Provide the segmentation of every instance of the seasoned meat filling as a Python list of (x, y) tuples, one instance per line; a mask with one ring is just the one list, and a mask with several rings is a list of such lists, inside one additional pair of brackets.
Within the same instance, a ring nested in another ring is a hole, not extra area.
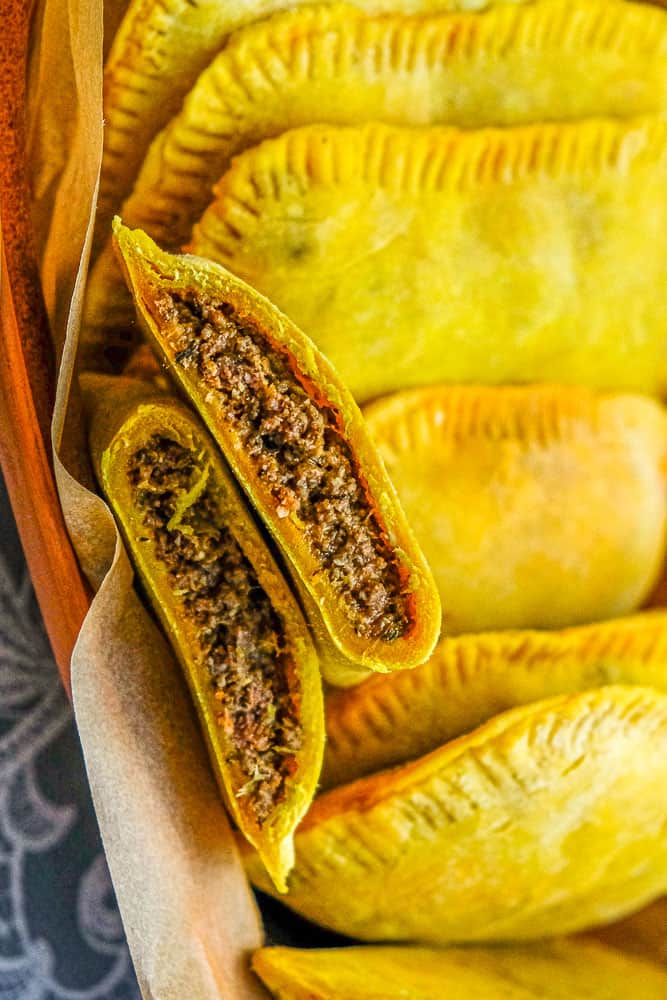
[(411, 626), (410, 596), (406, 593), (396, 556), (369, 498), (366, 484), (341, 431), (339, 414), (292, 368), (288, 355), (253, 324), (239, 317), (230, 305), (218, 305), (202, 297), (177, 296), (160, 290), (156, 305), (161, 321), (171, 325), (177, 346), (176, 362), (185, 367), (195, 366), (204, 384), (215, 392), (254, 465), (258, 476), (269, 488), (275, 500), (278, 518), (295, 514), (304, 526), (305, 539), (336, 593), (340, 595), (353, 628), (360, 637), (391, 641), (404, 635)]
[(297, 713), (295, 682), (289, 682), (290, 660), (280, 620), (252, 567), (228, 530), (220, 522), (216, 503), (205, 478), (206, 474), (192, 452), (167, 437), (155, 436), (130, 460), (129, 473), (137, 507), (142, 511), (146, 537), (155, 543), (155, 555), (167, 568), (184, 612), (198, 628), (200, 664), (207, 672), (219, 703), (218, 720), (235, 749), (232, 758), (247, 779), (239, 794), (246, 796), (258, 823), (264, 822), (284, 794), (285, 779), (296, 769), (295, 753), (301, 746), (302, 735)]

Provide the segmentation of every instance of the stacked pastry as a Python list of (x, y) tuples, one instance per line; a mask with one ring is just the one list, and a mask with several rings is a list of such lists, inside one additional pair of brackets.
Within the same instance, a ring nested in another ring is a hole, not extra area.
[(667, 417), (659, 399), (667, 386), (667, 255), (667, 10), (622, 0), (550, 0), (457, 11), (445, 0), (329, 5), (133, 0), (113, 45), (106, 73), (106, 138), (94, 259), (86, 300), (81, 363), (90, 368), (119, 370), (144, 335), (187, 406), (152, 377), (86, 376), (93, 457), (144, 587), (186, 671), (253, 883), (312, 920), (360, 940), (403, 944), (308, 956), (282, 949), (258, 955), (255, 968), (277, 997), (499, 997), (564, 997), (586, 980), (587, 996), (667, 996), (667, 978), (661, 970), (590, 944), (558, 943), (490, 952), (482, 944), (551, 937), (610, 923), (667, 892), (667, 611), (646, 608), (661, 576), (667, 535)]

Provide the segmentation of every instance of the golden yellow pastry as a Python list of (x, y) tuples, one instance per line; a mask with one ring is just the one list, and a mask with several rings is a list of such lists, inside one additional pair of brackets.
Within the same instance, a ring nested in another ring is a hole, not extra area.
[(654, 611), (602, 623), (551, 632), (527, 631), (490, 632), (442, 640), (427, 663), (414, 670), (374, 677), (351, 689), (330, 690), (325, 699), (327, 736), (321, 786), (327, 788), (412, 760), (469, 731), (510, 708), (547, 698), (613, 684), (646, 685), (667, 692), (667, 612)]
[(191, 249), (217, 260), (259, 289), (296, 321), (330, 359), (359, 401), (408, 386), (445, 382), (506, 383), (545, 380), (654, 393), (667, 389), (667, 260), (657, 251), (667, 224), (667, 122), (656, 118), (632, 122), (600, 121), (467, 132), (436, 128), (419, 130), (373, 125), (357, 128), (310, 127), (290, 132), (241, 155), (217, 187), (217, 198), (196, 230)]
[(141, 231), (132, 232), (119, 223), (115, 225), (115, 239), (141, 322), (173, 377), (200, 412), (263, 523), (272, 534), (301, 593), (316, 639), (322, 670), (334, 682), (358, 681), (371, 670), (386, 671), (409, 668), (425, 661), (435, 646), (441, 626), (440, 606), (433, 578), (406, 520), (358, 408), (326, 360), (292, 322), (255, 291), (217, 265), (198, 258), (164, 253)]
[(293, 832), (312, 800), (320, 771), (324, 738), (322, 695), (316, 654), (301, 612), (208, 433), (181, 403), (133, 379), (108, 379), (92, 376), (84, 383), (91, 414), (91, 451), (99, 483), (114, 512), (144, 588), (183, 667), (203, 727), (215, 772), (233, 817), (246, 838), (255, 845), (280, 892), (294, 860)]
[[(211, 188), (228, 167), (234, 155), (265, 138), (310, 123), (352, 124), (375, 120), (405, 125), (451, 124), (472, 127), (574, 119), (593, 115), (630, 116), (667, 110), (667, 13), (645, 5), (594, 0), (546, 0), (525, 6), (501, 6), (484, 13), (470, 12), (421, 17), (392, 13), (370, 17), (349, 6), (300, 7), (238, 31), (197, 80), (177, 116), (154, 141), (121, 213), (127, 225), (141, 227), (166, 248), (179, 249), (190, 237), (191, 227), (210, 200)], [(86, 324), (91, 330), (124, 323), (130, 307), (109, 246), (92, 273), (86, 309)], [(137, 150), (133, 124), (115, 151), (123, 169), (138, 168), (126, 145)], [(262, 183), (252, 197), (270, 195), (272, 187)], [(114, 146), (114, 128), (107, 134), (107, 161)], [(289, 248), (275, 259), (282, 266), (290, 263)], [(363, 246), (364, 229), (349, 237)], [(304, 169), (299, 157), (286, 168)], [(215, 244), (215, 231), (201, 235)], [(391, 162), (376, 166), (394, 173)], [(418, 166), (412, 180), (419, 184)], [(195, 251), (210, 256), (201, 246)]]
[(347, 5), (297, 8), (237, 32), (200, 77), (181, 110), (149, 152), (123, 215), (129, 224), (150, 226), (152, 236), (170, 246), (187, 239), (197, 208), (204, 209), (210, 189), (237, 152), (298, 125), (319, 122), (350, 124), (373, 120), (413, 125), (445, 123), (471, 127), (610, 115), (629, 116), (667, 110), (667, 13), (641, 4), (575, 0), (571, 3), (543, 1), (525, 6), (500, 6), (482, 14), (474, 12), (418, 17), (395, 13), (370, 17)]
[[(296, 860), (284, 901), (297, 912), (326, 927), (365, 940), (419, 941), (434, 944), (540, 938), (613, 921), (660, 896), (667, 888), (667, 795), (667, 697), (649, 688), (612, 686), (581, 694), (550, 699), (504, 713), (471, 733), (408, 765), (368, 777), (318, 797), (295, 836)], [(265, 891), (274, 892), (257, 855), (242, 847), (251, 881)]]
[(663, 1000), (667, 993), (667, 972), (648, 962), (629, 957), (599, 945), (567, 941), (534, 944), (530, 947), (498, 948), (435, 949), (396, 946), (301, 950), (283, 947), (264, 948), (254, 953), (252, 966), (276, 1000), (576, 1000), (623, 1000)]
[[(99, 231), (107, 234), (112, 216), (130, 190), (151, 140), (180, 108), (183, 100), (199, 75), (223, 47), (231, 33), (248, 24), (282, 9), (301, 7), (305, 0), (151, 0), (131, 0), (113, 42), (104, 73), (105, 142), (98, 211)], [(403, 10), (407, 13), (427, 13), (487, 6), (484, 0), (351, 0), (353, 6), (372, 12)]]
[(667, 524), (667, 413), (658, 403), (638, 395), (602, 395), (580, 387), (539, 385), (515, 387), (433, 387), (402, 392), (365, 407), (365, 418), (406, 513), (436, 578), (443, 609), (443, 624), (447, 635), (507, 628), (557, 628), (620, 616), (640, 606), (655, 585), (664, 561)]

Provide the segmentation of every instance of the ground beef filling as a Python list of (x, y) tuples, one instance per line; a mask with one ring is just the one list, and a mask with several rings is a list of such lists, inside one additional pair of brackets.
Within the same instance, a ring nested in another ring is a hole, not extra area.
[[(301, 747), (302, 736), (293, 689), (287, 681), (290, 662), (281, 623), (253, 569), (229, 531), (221, 525), (215, 498), (206, 485), (198, 496), (195, 487), (203, 471), (192, 452), (166, 437), (156, 436), (133, 456), (128, 469), (136, 504), (143, 513), (145, 539), (154, 542), (156, 557), (167, 567), (185, 614), (197, 625), (200, 649), (198, 658), (208, 674), (219, 707), (218, 720), (234, 748), (229, 760), (239, 767), (246, 780), (236, 795), (245, 797), (258, 823), (262, 824), (284, 796), (286, 778), (296, 770), (295, 752)], [(190, 492), (191, 503), (181, 515), (177, 502)]]
[(301, 521), (309, 548), (346, 608), (349, 621), (359, 637), (392, 641), (404, 635), (412, 624), (410, 595), (406, 593), (396, 554), (369, 499), (365, 483), (340, 428), (340, 418), (334, 408), (312, 397), (296, 376), (286, 353), (280, 352), (256, 326), (240, 319), (229, 305), (220, 306), (200, 296), (196, 299), (163, 293), (157, 305), (161, 320), (171, 327), (177, 348), (176, 362), (186, 368), (195, 367), (204, 385), (215, 392), (254, 465), (259, 478), (270, 488), (279, 518), (295, 513)]

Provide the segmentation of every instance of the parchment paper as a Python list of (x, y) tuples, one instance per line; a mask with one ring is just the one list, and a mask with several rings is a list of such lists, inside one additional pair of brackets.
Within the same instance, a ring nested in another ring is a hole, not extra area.
[[(97, 815), (122, 916), (143, 996), (159, 1000), (243, 1000), (267, 996), (247, 966), (248, 952), (263, 943), (259, 918), (236, 852), (230, 827), (207, 761), (203, 743), (185, 687), (168, 646), (133, 590), (132, 571), (106, 505), (71, 474), (87, 479), (86, 463), (81, 461), (84, 438), (77, 406), (69, 406), (76, 344), (102, 147), (102, 64), (104, 11), (101, 0), (43, 0), (37, 16), (30, 69), (30, 152), (46, 299), (61, 359), (52, 432), (59, 489), (66, 520), (83, 569), (97, 592), (72, 658), (72, 682), (75, 712)], [(115, 23), (123, 2), (106, 10), (106, 23)]]

